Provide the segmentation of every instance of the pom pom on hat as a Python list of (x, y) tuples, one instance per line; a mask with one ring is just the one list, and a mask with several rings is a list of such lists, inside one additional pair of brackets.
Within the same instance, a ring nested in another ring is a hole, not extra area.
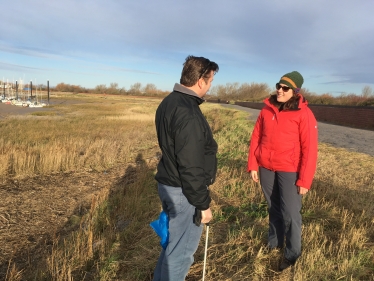
[(293, 71), (282, 76), (282, 77), (279, 82), (280, 84), (284, 84), (290, 87), (295, 90), (295, 89), (299, 89), (301, 88), (304, 81), (303, 77), (302, 76), (299, 72), (295, 71)]

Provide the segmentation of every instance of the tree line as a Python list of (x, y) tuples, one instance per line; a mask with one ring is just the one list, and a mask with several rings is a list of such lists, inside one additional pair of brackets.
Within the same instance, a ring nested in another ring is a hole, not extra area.
[[(225, 85), (217, 85), (212, 87), (206, 97), (208, 99), (218, 99), (230, 102), (233, 101), (242, 101), (261, 102), (270, 95), (275, 93), (275, 90), (265, 83), (241, 83), (243, 84), (237, 83), (228, 83)], [(59, 83), (53, 90), (61, 92), (84, 93), (120, 95), (147, 96), (158, 96), (162, 97), (167, 95), (170, 91), (164, 91), (157, 88), (156, 85), (148, 83), (144, 86), (138, 82), (131, 85), (129, 89), (120, 88), (117, 83), (112, 83), (108, 86), (104, 84), (97, 85), (94, 89), (88, 89), (80, 86), (67, 84), (63, 83)], [(339, 105), (370, 106), (374, 106), (374, 90), (369, 86), (365, 86), (359, 95), (352, 93), (346, 94), (346, 92), (334, 97), (331, 93), (317, 94), (304, 88), (300, 91), (310, 104)]]
[(73, 85), (62, 83), (57, 84), (54, 90), (60, 92), (85, 93), (101, 94), (118, 95), (133, 95), (137, 96), (141, 95), (146, 96), (165, 96), (170, 92), (160, 90), (153, 84), (149, 83), (144, 86), (138, 82), (130, 86), (128, 90), (124, 87), (120, 88), (117, 83), (112, 83), (108, 86), (104, 84), (97, 85), (94, 89), (90, 89), (81, 87), (82, 86)]
[[(270, 95), (277, 92), (264, 83), (252, 83), (250, 84), (246, 83), (242, 84), (236, 83), (228, 83), (225, 85), (219, 85), (212, 87), (207, 98), (214, 99), (219, 99), (222, 101), (240, 101), (261, 102)], [(366, 86), (362, 89), (362, 93), (359, 95), (352, 93), (349, 94), (343, 93), (337, 96), (334, 96), (329, 93), (319, 94), (314, 93), (305, 88), (301, 88), (300, 92), (307, 100), (309, 104), (338, 105), (365, 106), (374, 106), (374, 91), (370, 86)]]

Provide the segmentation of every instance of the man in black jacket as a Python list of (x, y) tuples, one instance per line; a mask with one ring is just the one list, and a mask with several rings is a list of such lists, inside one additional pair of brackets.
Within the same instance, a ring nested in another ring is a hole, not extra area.
[(217, 168), (217, 162), (216, 158), (217, 146), (208, 123), (200, 110), (199, 105), (204, 102), (203, 98), (210, 88), (214, 75), (220, 69), (216, 63), (202, 57), (187, 56), (181, 75), (180, 84), (175, 83), (174, 90), (161, 103), (156, 112), (156, 126), (158, 141), (162, 153), (162, 157), (158, 165), (155, 178), (158, 183), (158, 191), (162, 204), (163, 209), (169, 216), (169, 244), (161, 253), (154, 274), (153, 281), (175, 281), (184, 280), (194, 259), (193, 256), (197, 249), (202, 232), (202, 226), (195, 225), (193, 221), (194, 211), (201, 212), (201, 223), (208, 223), (212, 218), (212, 213), (209, 206), (211, 201), (208, 186), (214, 182)]

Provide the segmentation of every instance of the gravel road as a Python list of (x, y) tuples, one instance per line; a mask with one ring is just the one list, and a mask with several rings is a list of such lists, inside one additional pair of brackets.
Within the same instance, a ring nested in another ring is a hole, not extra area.
[[(359, 152), (374, 156), (374, 131), (353, 128), (329, 124), (321, 122), (318, 122), (318, 134), (319, 142), (327, 143), (332, 145), (335, 147), (345, 148), (357, 152)], [(259, 114), (260, 110), (243, 107), (235, 105), (223, 104), (221, 105), (224, 107), (232, 108), (245, 111), (250, 113), (249, 119), (255, 122)]]
[(9, 115), (25, 115), (29, 114), (33, 112), (48, 111), (52, 109), (48, 108), (36, 108), (17, 106), (11, 105), (3, 103), (0, 102), (0, 119), (4, 119), (5, 118)]

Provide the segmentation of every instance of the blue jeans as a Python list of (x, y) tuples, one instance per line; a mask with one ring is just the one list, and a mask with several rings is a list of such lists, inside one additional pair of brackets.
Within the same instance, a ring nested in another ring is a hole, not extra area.
[(295, 172), (273, 172), (260, 166), (259, 172), (262, 189), (268, 204), (269, 214), (269, 230), (268, 243), (270, 248), (274, 248), (276, 247), (283, 248), (284, 244), (284, 238), (286, 238), (286, 247), (284, 253), (285, 258), (291, 261), (295, 261), (301, 254), (301, 239), (302, 217), (300, 213), (302, 205), (302, 196), (297, 191), (297, 187), (295, 184), (299, 175)]
[(195, 207), (188, 202), (186, 197), (183, 195), (181, 187), (173, 187), (158, 183), (158, 191), (162, 204), (162, 208), (169, 216), (169, 242), (166, 250), (162, 250), (155, 269), (154, 274), (153, 281), (183, 281), (188, 273), (190, 267), (194, 260), (193, 256), (197, 249), (202, 233), (203, 228), (202, 225), (198, 227), (193, 222), (193, 216), (195, 212)]

